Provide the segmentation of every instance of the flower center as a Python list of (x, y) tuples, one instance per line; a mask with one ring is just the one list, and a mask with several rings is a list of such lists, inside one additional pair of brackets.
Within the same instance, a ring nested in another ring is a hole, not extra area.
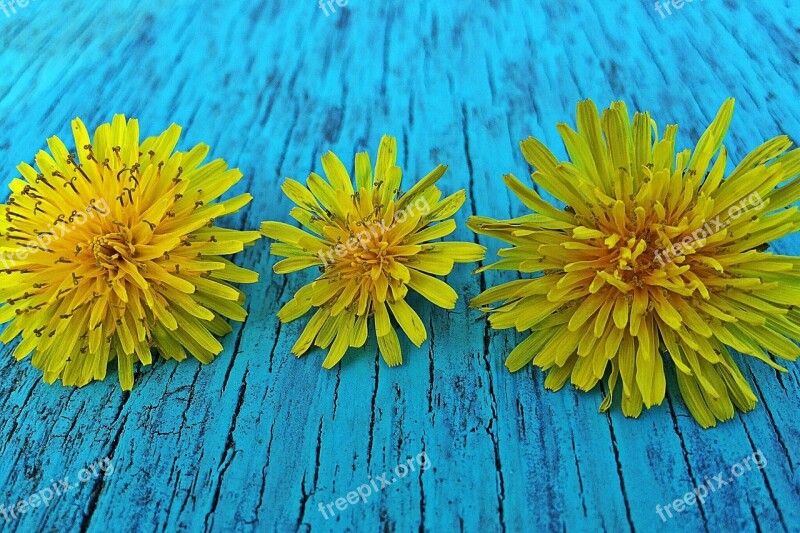
[(135, 250), (133, 245), (130, 240), (129, 232), (120, 231), (115, 233), (108, 233), (104, 235), (95, 236), (90, 243), (90, 248), (95, 258), (97, 265), (109, 269), (116, 269), (119, 261), (130, 258)]
[(612, 262), (617, 269), (624, 271), (632, 271), (636, 273), (650, 269), (652, 256), (648, 251), (649, 246), (646, 240), (634, 234), (629, 234), (623, 237), (617, 234), (615, 234), (605, 240), (607, 245), (613, 242), (612, 249), (614, 252)]
[(372, 241), (370, 242), (361, 242), (360, 247), (353, 255), (353, 262), (363, 265), (370, 268), (374, 265), (380, 265), (387, 259), (388, 255), (387, 251), (389, 246), (388, 242), (384, 241)]

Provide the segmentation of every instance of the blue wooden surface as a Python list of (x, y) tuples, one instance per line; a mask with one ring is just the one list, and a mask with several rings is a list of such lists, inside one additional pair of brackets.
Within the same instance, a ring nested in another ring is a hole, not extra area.
[[(756, 410), (705, 432), (689, 416), (670, 374), (667, 402), (634, 420), (625, 419), (616, 407), (608, 416), (597, 413), (602, 393), (545, 392), (541, 372), (530, 369), (509, 375), (502, 363), (516, 340), (513, 332), (492, 332), (466, 304), (482, 287), (508, 278), (494, 273), (472, 278), (469, 266), (459, 266), (447, 280), (462, 296), (454, 311), (437, 310), (413, 297), (431, 337), (419, 350), (404, 339), (405, 365), (390, 369), (380, 360), (373, 340), (333, 371), (322, 371), (320, 350), (297, 360), (288, 352), (305, 321), (279, 326), (274, 313), (311, 274), (274, 277), (266, 241), (240, 255), (239, 263), (263, 273), (260, 285), (247, 287), (249, 319), (224, 340), (225, 352), (212, 364), (160, 362), (138, 371), (133, 393), (121, 393), (115, 376), (79, 390), (45, 385), (27, 360), (16, 364), (7, 345), (0, 355), (0, 504), (10, 505), (104, 457), (113, 458), (114, 474), (94, 478), (18, 519), (0, 523), (8, 531), (120, 530), (303, 531), (449, 530), (800, 531), (800, 372), (796, 364), (783, 376), (758, 363), (741, 363), (760, 400)], [(235, 193), (251, 190), (256, 200), (227, 224), (252, 230), (262, 219), (288, 220), (289, 204), (276, 187), (284, 175), (304, 179), (329, 148), (348, 161), (358, 149), (374, 152), (382, 133), (397, 135), (406, 178), (420, 177), (439, 162), (450, 165), (444, 192), (466, 188), (469, 196), (454, 239), (472, 240), (463, 223), (473, 212), (500, 218), (523, 213), (501, 184), (502, 173), (526, 174), (517, 141), (534, 134), (564, 156), (554, 124), (574, 121), (575, 102), (589, 96), (602, 105), (622, 97), (632, 109), (650, 110), (660, 124), (680, 123), (680, 145), (691, 146), (725, 97), (737, 97), (737, 111), (726, 143), (734, 160), (775, 134), (800, 135), (797, 2), (697, 0), (661, 19), (650, 1), (595, 2), (571, 1), (414, 2), (353, 0), (327, 17), (314, 0), (262, 2), (39, 0), (7, 17), (0, 11), (0, 164), (4, 184), (54, 133), (68, 138), (70, 119), (77, 115), (93, 126), (119, 112), (140, 118), (143, 134), (159, 134), (172, 120), (184, 126), (183, 148), (202, 141), (246, 174)], [(757, 451), (768, 461), (664, 523), (655, 511)], [(431, 464), (326, 520), (318, 509), (423, 452)], [(781, 253), (800, 254), (800, 237), (776, 244)]]

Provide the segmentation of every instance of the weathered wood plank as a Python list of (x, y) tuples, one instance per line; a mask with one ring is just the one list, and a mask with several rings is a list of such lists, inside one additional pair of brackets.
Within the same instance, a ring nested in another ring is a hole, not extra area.
[[(80, 390), (44, 385), (28, 362), (16, 363), (5, 346), (0, 356), (0, 481), (2, 502), (7, 506), (105, 456), (113, 457), (114, 474), (92, 480), (50, 503), (0, 527), (12, 531), (69, 529), (182, 530), (529, 530), (778, 530), (800, 530), (799, 367), (780, 377), (763, 365), (743, 363), (761, 401), (756, 411), (703, 432), (690, 417), (671, 380), (668, 402), (632, 422), (617, 412), (597, 414), (601, 391), (545, 393), (540, 371), (507, 372), (502, 360), (518, 339), (510, 332), (493, 332), (465, 303), (483, 287), (509, 277), (494, 273), (471, 277), (469, 266), (459, 266), (447, 280), (462, 297), (454, 311), (434, 310), (416, 298), (431, 339), (419, 349), (402, 340), (406, 365), (391, 370), (379, 361), (374, 341), (333, 371), (322, 371), (320, 351), (295, 361), (288, 350), (304, 324), (278, 325), (274, 312), (308, 277), (275, 278), (265, 241), (241, 255), (241, 263), (262, 273), (260, 285), (247, 287), (249, 319), (224, 340), (225, 352), (212, 365), (159, 363), (137, 372), (134, 392), (121, 394), (113, 377)], [(203, 141), (246, 175), (236, 192), (251, 190), (256, 200), (228, 224), (249, 229), (265, 218), (287, 221), (289, 205), (276, 188), (285, 175), (303, 179), (329, 148), (348, 161), (356, 150), (374, 151), (383, 132), (398, 136), (406, 179), (418, 178), (440, 161), (451, 167), (443, 186), (447, 193), (464, 187), (470, 195), (454, 238), (473, 240), (464, 223), (470, 213), (509, 217), (523, 212), (502, 186), (502, 173), (528, 174), (517, 143), (535, 134), (564, 156), (554, 124), (573, 121), (576, 101), (591, 96), (600, 106), (622, 97), (633, 108), (649, 109), (660, 124), (680, 122), (682, 144), (695, 141), (724, 98), (736, 96), (739, 106), (727, 144), (735, 161), (771, 135), (800, 133), (797, 70), (797, 19), (790, 2), (694, 2), (662, 20), (651, 3), (521, 2), (471, 3), (351, 2), (327, 18), (314, 2), (214, 3), (173, 0), (153, 3), (47, 0), (0, 17), (0, 167), (7, 182), (17, 161), (30, 160), (49, 135), (69, 136), (69, 120), (77, 114), (93, 125), (120, 111), (140, 118), (144, 132), (154, 135), (173, 121), (184, 125), (184, 147)], [(663, 524), (655, 511), (759, 449), (769, 462)], [(424, 451), (431, 463), (328, 520), (317, 510), (415, 457)], [(800, 254), (800, 237), (778, 243), (783, 253)]]

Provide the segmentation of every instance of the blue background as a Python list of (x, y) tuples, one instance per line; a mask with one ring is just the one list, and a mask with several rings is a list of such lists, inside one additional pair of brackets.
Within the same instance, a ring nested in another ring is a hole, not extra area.
[[(624, 419), (617, 406), (608, 414), (597, 414), (602, 393), (544, 392), (542, 374), (531, 367), (510, 375), (502, 363), (519, 338), (512, 332), (494, 332), (465, 304), (483, 287), (509, 278), (504, 275), (470, 276), (471, 265), (459, 266), (447, 280), (462, 297), (454, 311), (443, 311), (412, 298), (431, 334), (419, 350), (403, 339), (405, 365), (390, 369), (379, 359), (374, 340), (331, 372), (320, 369), (324, 353), (316, 350), (299, 361), (288, 353), (305, 320), (280, 326), (274, 313), (313, 273), (276, 277), (265, 240), (238, 257), (238, 262), (262, 273), (262, 283), (247, 287), (249, 319), (224, 340), (225, 352), (212, 364), (161, 362), (137, 371), (133, 393), (121, 393), (115, 375), (80, 390), (45, 385), (28, 361), (14, 362), (7, 345), (0, 355), (0, 502), (9, 505), (105, 456), (113, 457), (114, 474), (91, 479), (50, 503), (0, 527), (6, 531), (87, 530), (340, 531), (346, 530), (517, 531), (548, 528), (573, 531), (800, 530), (800, 406), (797, 364), (781, 376), (761, 363), (741, 363), (760, 400), (756, 410), (705, 432), (689, 417), (670, 372), (667, 401), (634, 420)], [(183, 149), (204, 141), (246, 175), (234, 192), (252, 191), (256, 200), (227, 224), (249, 230), (265, 219), (288, 221), (289, 204), (277, 187), (285, 175), (303, 180), (329, 148), (351, 163), (355, 151), (375, 151), (382, 133), (397, 135), (407, 186), (441, 162), (451, 166), (442, 186), (447, 194), (466, 187), (469, 197), (454, 238), (472, 240), (463, 223), (473, 212), (500, 218), (523, 213), (501, 184), (502, 173), (528, 174), (517, 143), (532, 134), (565, 156), (554, 125), (574, 122), (575, 103), (590, 96), (601, 106), (624, 98), (631, 109), (650, 110), (661, 126), (680, 123), (680, 147), (692, 146), (725, 98), (736, 97), (737, 109), (726, 144), (735, 162), (769, 137), (799, 134), (797, 4), (788, 1), (696, 0), (662, 19), (650, 1), (465, 1), (417, 2), (353, 0), (327, 17), (314, 0), (261, 2), (39, 0), (7, 17), (0, 10), (0, 168), (5, 182), (55, 134), (69, 140), (69, 120), (80, 115), (91, 128), (119, 113), (139, 118), (143, 135), (158, 134), (173, 121), (184, 125)], [(760, 449), (767, 467), (751, 471), (663, 524), (655, 510)], [(326, 521), (318, 509), (425, 451), (432, 467), (413, 473)], [(776, 244), (781, 253), (800, 254), (797, 236)]]

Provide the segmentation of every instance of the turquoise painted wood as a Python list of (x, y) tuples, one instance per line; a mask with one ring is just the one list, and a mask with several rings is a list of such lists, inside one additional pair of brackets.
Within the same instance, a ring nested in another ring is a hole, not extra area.
[[(431, 339), (418, 350), (404, 340), (405, 365), (390, 370), (379, 359), (374, 341), (332, 371), (321, 370), (321, 351), (297, 360), (288, 352), (304, 321), (280, 326), (275, 311), (311, 276), (274, 277), (266, 241), (242, 254), (240, 263), (263, 273), (260, 285), (247, 287), (249, 318), (224, 340), (225, 352), (212, 364), (160, 362), (137, 371), (134, 392), (121, 393), (115, 377), (79, 390), (45, 385), (28, 361), (14, 362), (7, 345), (0, 355), (0, 502), (7, 508), (67, 477), (73, 489), (0, 525), (2, 531), (530, 531), (800, 531), (800, 368), (779, 375), (762, 364), (741, 363), (760, 400), (756, 410), (705, 432), (688, 415), (670, 375), (667, 401), (635, 420), (597, 413), (602, 393), (544, 392), (542, 373), (530, 369), (509, 375), (502, 362), (517, 340), (512, 332), (493, 333), (467, 303), (481, 288), (507, 278), (501, 275), (471, 276), (469, 266), (459, 266), (447, 279), (462, 297), (454, 311), (435, 310), (416, 298)], [(382, 133), (397, 135), (407, 178), (419, 178), (440, 161), (449, 165), (446, 193), (466, 187), (470, 199), (458, 217), (457, 239), (473, 239), (462, 223), (473, 213), (503, 217), (523, 212), (502, 186), (502, 173), (527, 174), (517, 142), (534, 134), (564, 155), (554, 124), (573, 121), (576, 102), (589, 96), (602, 105), (622, 97), (632, 109), (649, 109), (661, 124), (679, 122), (683, 146), (695, 141), (726, 96), (737, 97), (738, 106), (727, 145), (736, 160), (766, 139), (779, 134), (800, 135), (797, 2), (696, 0), (661, 17), (651, 2), (450, 1), (432, 2), (352, 0), (327, 16), (314, 0), (261, 2), (37, 0), (6, 17), (0, 7), (0, 166), (4, 183), (56, 133), (68, 139), (70, 118), (80, 116), (93, 126), (119, 112), (140, 118), (143, 134), (157, 134), (173, 121), (184, 125), (183, 148), (203, 141), (247, 176), (235, 191), (251, 190), (256, 200), (227, 224), (250, 229), (264, 219), (288, 221), (289, 205), (277, 188), (284, 176), (304, 179), (328, 148), (348, 158), (359, 149), (374, 152)], [(759, 450), (768, 464), (750, 471), (664, 522), (655, 511), (730, 468)], [(382, 487), (409, 458), (415, 470), (341, 511), (335, 501), (364, 486)], [(80, 469), (108, 456), (114, 466), (96, 477)], [(800, 237), (777, 243), (782, 253), (800, 254)]]

